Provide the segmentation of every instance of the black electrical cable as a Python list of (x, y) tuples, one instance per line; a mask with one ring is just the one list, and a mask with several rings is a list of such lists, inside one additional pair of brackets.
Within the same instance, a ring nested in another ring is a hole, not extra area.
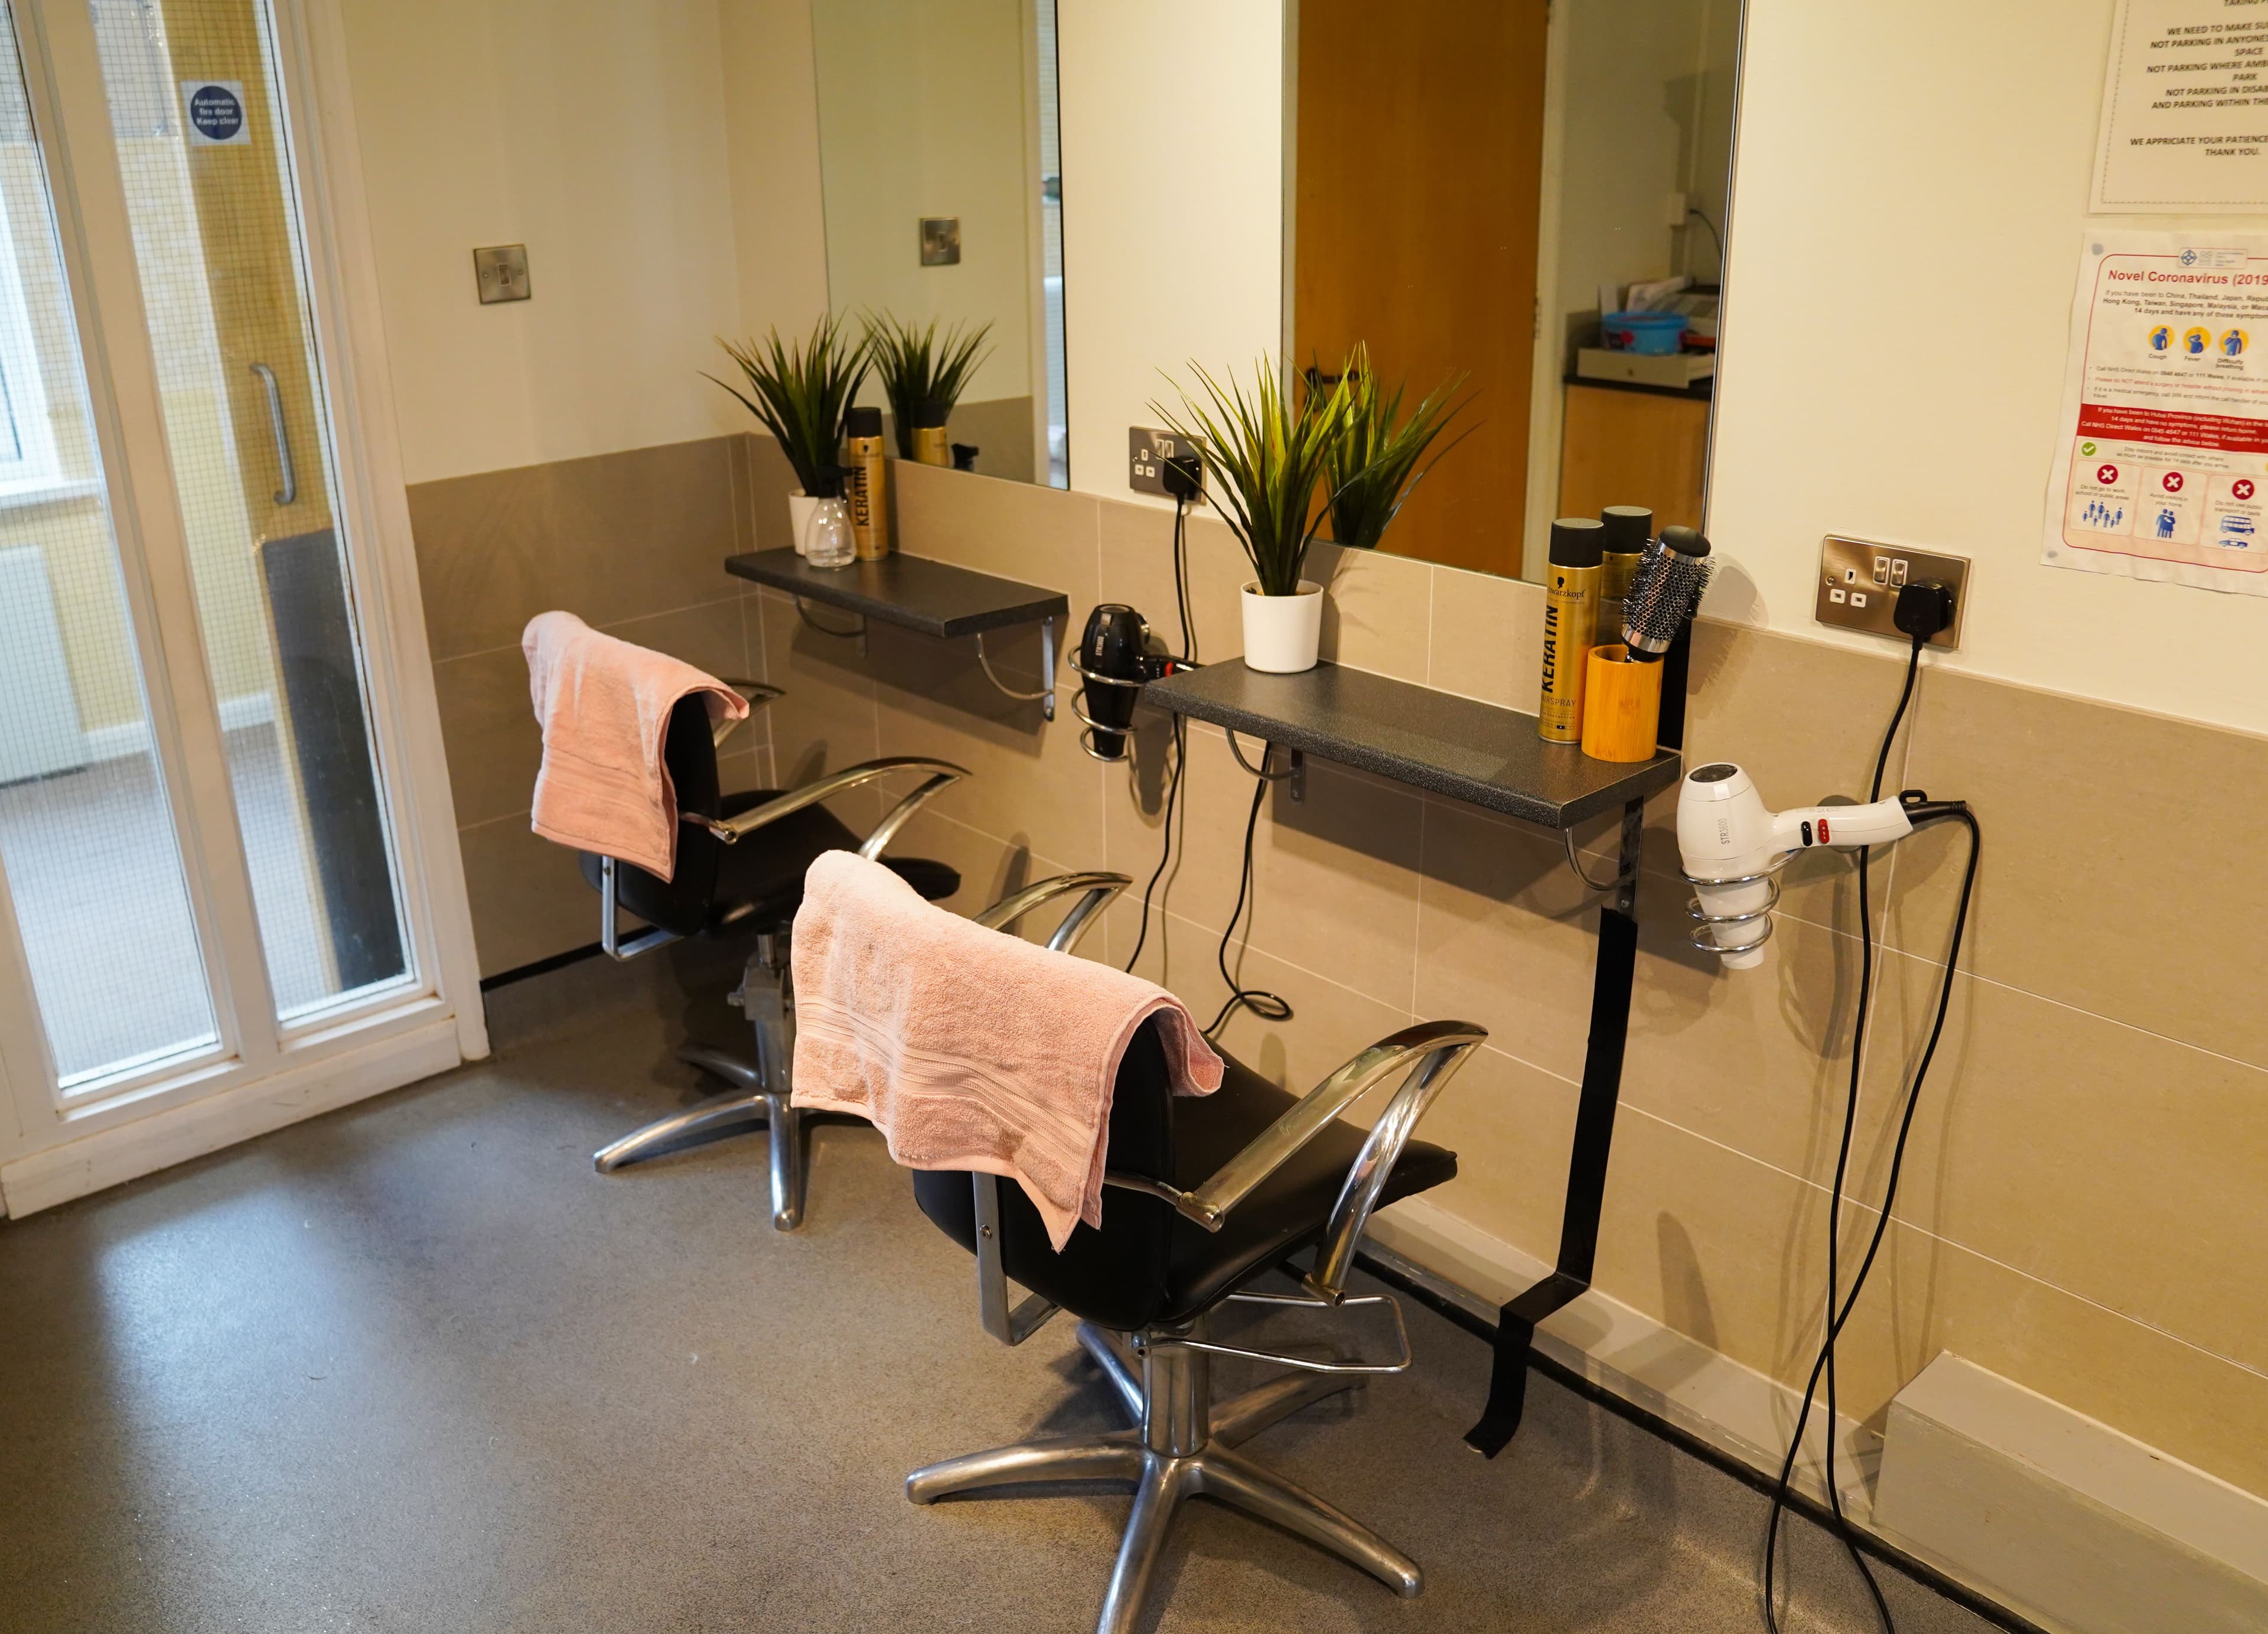
[[(1141, 920), (1136, 946), (1123, 969), (1131, 974), (1145, 946), (1153, 895), (1172, 860), (1175, 838), (1174, 820), (1186, 753), (1186, 718), (1175, 714), (1173, 723), (1174, 761), (1169, 771), (1163, 817), (1160, 857), (1144, 891)], [(1178, 618), (1182, 637), (1182, 655), (1194, 664), (1197, 658), (1188, 593), (1185, 564), (1187, 497), (1176, 496), (1173, 546)]]
[(1716, 248), (1719, 269), (1719, 277), (1721, 283), (1724, 273), (1724, 250), (1723, 240), (1718, 229), (1707, 215), (1698, 209), (1689, 206), (1688, 214), (1690, 218), (1698, 219), (1709, 232)]
[(1256, 779), (1244, 836), (1239, 888), (1235, 903), (1221, 937), (1216, 961), (1231, 994), (1217, 1017), (1203, 1032), (1209, 1041), (1213, 1038), (1238, 1008), (1243, 1007), (1266, 1020), (1281, 1021), (1293, 1019), (1294, 1010), (1281, 996), (1267, 990), (1242, 988), (1228, 966), (1228, 951), (1239, 918), (1244, 915), (1253, 880), (1254, 850), (1257, 821), (1269, 784), (1268, 778)]
[[(1835, 1473), (1837, 1411), (1837, 1343), (1854, 1309), (1887, 1233), (1920, 1093), (1943, 1032), (1981, 850), (1981, 829), (1965, 806), (1931, 811), (1921, 821), (1955, 818), (1969, 828), (1970, 843), (1931, 1034), (1909, 1087), (1877, 1221), (1847, 1295), (1838, 1294), (1840, 1216), (1857, 1113), (1867, 1012), (1872, 983), (1874, 952), (1868, 886), (1870, 848), (1860, 848), (1857, 864), (1862, 961), (1852, 1043), (1852, 1065), (1829, 1213), (1828, 1329), (1812, 1369), (1781, 1469), (1773, 1486), (1765, 1542), (1763, 1594), (1764, 1623), (1774, 1634), (1780, 1629), (1772, 1601), (1780, 1520), (1789, 1504), (1793, 1468), (1823, 1376), (1826, 1386), (1827, 1444), (1824, 1476), (1834, 1530), (1865, 1582), (1884, 1630), (1895, 1634), (1895, 1623), (1874, 1574), (1863, 1557), (1843, 1505)], [(1913, 636), (1904, 688), (1880, 749), (1869, 798), (1878, 799), (1889, 754), (1914, 691), (1926, 631)]]

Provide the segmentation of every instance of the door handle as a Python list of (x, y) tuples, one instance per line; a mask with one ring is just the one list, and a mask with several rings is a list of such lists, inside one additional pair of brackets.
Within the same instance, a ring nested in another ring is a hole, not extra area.
[(265, 389), (272, 433), (276, 445), (282, 486), (273, 497), (277, 505), (289, 505), (297, 499), (296, 472), (291, 451), (278, 382), (273, 369), (261, 362), (250, 364), (252, 372), (261, 379)]

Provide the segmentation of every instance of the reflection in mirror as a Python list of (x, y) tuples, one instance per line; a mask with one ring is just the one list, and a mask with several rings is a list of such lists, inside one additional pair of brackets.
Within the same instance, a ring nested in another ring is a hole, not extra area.
[(1360, 0), (1298, 0), (1294, 126), (1286, 193), (1292, 266), (1288, 335), (1295, 363), (1330, 376), (1357, 342), (1366, 342), (1384, 382), (1406, 381), (1414, 397), (1461, 373), (1476, 394), (1473, 432), (1411, 495), (1381, 548), (1462, 567), (1539, 578), (1551, 519), (1624, 504), (1652, 509), (1656, 525), (1702, 526), (1732, 144), (1740, 0), (1519, 0), (1483, 7), (1458, 0), (1409, 0), (1386, 11)]
[[(1057, 139), (1054, 0), (817, 0), (812, 4), (830, 306), (852, 325), (871, 320), (902, 342), (878, 350), (902, 356), (927, 339), (933, 364), (981, 331), (962, 379), (946, 382), (953, 401), (909, 411), (916, 424), (902, 435), (882, 379), (870, 379), (858, 401), (884, 409), (891, 450), (1008, 479), (1068, 486), (1060, 180)], [(921, 422), (942, 415), (943, 436)]]

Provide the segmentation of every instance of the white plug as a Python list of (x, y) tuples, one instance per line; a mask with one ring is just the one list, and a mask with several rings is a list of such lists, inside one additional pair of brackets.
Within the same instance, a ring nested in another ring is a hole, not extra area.
[(1685, 225), (1690, 212), (1690, 201), (1689, 193), (1680, 190), (1666, 194), (1666, 207), (1667, 224), (1673, 228), (1679, 228)]
[(1728, 762), (1696, 768), (1682, 784), (1676, 825), (1685, 875), (1695, 887), (1705, 930), (1696, 935), (1697, 945), (1716, 946), (1728, 969), (1748, 969), (1763, 963), (1763, 945), (1770, 937), (1769, 910), (1778, 894), (1773, 875), (1791, 854), (1817, 845), (1845, 850), (1895, 841), (1911, 832), (1911, 823), (1900, 799), (1894, 798), (1868, 804), (1799, 808), (1775, 813), (1766, 809), (1745, 770)]

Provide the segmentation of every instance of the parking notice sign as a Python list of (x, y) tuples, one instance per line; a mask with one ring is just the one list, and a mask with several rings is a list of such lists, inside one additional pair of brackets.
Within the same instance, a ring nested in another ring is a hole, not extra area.
[(2268, 236), (2219, 233), (2202, 235), (2092, 232), (2085, 243), (2074, 303), (2058, 452), (2048, 496), (2043, 560), (2052, 565), (2253, 594), (2268, 594)]

